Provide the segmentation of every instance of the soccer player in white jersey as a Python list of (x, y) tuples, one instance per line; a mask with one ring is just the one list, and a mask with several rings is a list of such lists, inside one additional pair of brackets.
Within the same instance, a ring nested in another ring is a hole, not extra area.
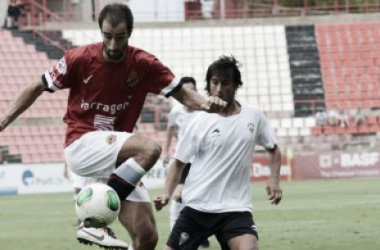
[[(170, 154), (170, 149), (171, 143), (176, 133), (178, 141), (182, 137), (191, 119), (199, 112), (183, 105), (180, 104), (173, 107), (170, 112), (168, 121), (166, 137), (165, 145), (164, 150), (164, 165), (166, 166), (169, 162), (171, 157)], [(185, 168), (182, 172), (181, 177), (177, 186), (173, 194), (170, 209), (170, 214), (169, 218), (170, 222), (171, 231), (183, 207), (181, 200), (181, 195), (184, 184), (191, 165), (192, 164), (188, 163)], [(196, 91), (196, 80), (192, 77), (182, 77), (180, 81), (183, 85), (188, 85), (191, 89)], [(209, 247), (210, 244), (208, 239), (202, 243), (202, 247)]]
[(108, 4), (101, 10), (98, 20), (103, 42), (83, 46), (66, 52), (63, 58), (43, 75), (41, 80), (27, 86), (20, 93), (11, 107), (0, 121), (0, 132), (31, 106), (44, 91), (55, 92), (64, 89), (69, 90), (67, 111), (64, 120), (67, 125), (64, 155), (66, 162), (73, 172), (81, 176), (107, 179), (109, 184), (117, 193), (122, 203), (119, 220), (128, 231), (133, 242), (130, 246), (117, 238), (109, 228), (80, 227), (77, 232), (77, 238), (82, 243), (96, 244), (104, 248), (137, 250), (154, 249), (157, 243), (158, 235), (152, 208), (147, 191), (143, 185), (137, 185), (144, 174), (152, 168), (161, 154), (161, 148), (158, 143), (146, 137), (132, 133), (143, 106), (147, 94), (151, 93), (172, 96), (183, 104), (194, 109), (202, 109), (208, 112), (216, 112), (225, 107), (226, 103), (218, 97), (206, 99), (198, 93), (180, 85), (174, 74), (153, 55), (128, 44), (133, 28), (133, 14), (126, 4)]
[(206, 74), (207, 85), (206, 90), (210, 96), (218, 97), (227, 102), (227, 107), (216, 114), (201, 112), (190, 122), (185, 133), (180, 141), (174, 156), (174, 160), (170, 167), (165, 184), (165, 193), (154, 198), (155, 207), (158, 211), (167, 204), (176, 186), (182, 170), (186, 164), (192, 159), (192, 163), (182, 195), (182, 200), (184, 207), (180, 214), (164, 249), (169, 250), (190, 250), (197, 249), (203, 240), (214, 234), (224, 250), (258, 249), (258, 233), (252, 217), (252, 206), (250, 190), (250, 177), (249, 170), (256, 144), (263, 146), (269, 153), (271, 174), (266, 187), (267, 194), (272, 203), (277, 205), (281, 201), (282, 195), (280, 184), (281, 153), (276, 140), (266, 118), (257, 107), (235, 99), (237, 90), (242, 84), (238, 61), (233, 57), (222, 56), (210, 65)]

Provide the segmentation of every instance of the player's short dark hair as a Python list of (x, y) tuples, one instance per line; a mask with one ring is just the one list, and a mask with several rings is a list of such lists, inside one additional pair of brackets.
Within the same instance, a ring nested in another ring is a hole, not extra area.
[(133, 24), (134, 20), (133, 15), (131, 10), (127, 5), (114, 3), (115, 4), (109, 4), (104, 7), (101, 11), (99, 15), (98, 21), (100, 29), (102, 29), (102, 25), (105, 19), (106, 19), (110, 22), (112, 26), (119, 24), (119, 23), (124, 21), (126, 23), (127, 29), (129, 34), (131, 34), (133, 29)]
[(181, 78), (179, 83), (182, 84), (193, 84), (195, 89), (196, 89), (196, 80), (192, 77), (186, 77), (188, 76), (184, 77)]
[(222, 79), (224, 78), (228, 78), (232, 77), (232, 79), (237, 89), (243, 85), (243, 83), (241, 79), (241, 73), (239, 69), (241, 67), (241, 63), (234, 58), (234, 56), (228, 56), (222, 55), (224, 56), (219, 57), (219, 59), (213, 62), (208, 68), (206, 75), (206, 84), (207, 82), (205, 89), (209, 95), (210, 93), (211, 95), (210, 87), (210, 83), (212, 76), (217, 75), (221, 77)]

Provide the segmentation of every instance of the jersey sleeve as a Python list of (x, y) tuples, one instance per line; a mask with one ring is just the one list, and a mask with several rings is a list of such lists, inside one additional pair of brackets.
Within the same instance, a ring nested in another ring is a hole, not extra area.
[(191, 165), (189, 162), (182, 171), (180, 179), (178, 183), (181, 184), (185, 184), (186, 179), (190, 170)]
[(72, 79), (75, 74), (76, 69), (77, 59), (73, 55), (72, 51), (68, 51), (60, 60), (42, 75), (42, 80), (45, 85), (47, 91), (52, 92), (62, 89), (69, 88), (72, 83)]
[(180, 139), (174, 155), (174, 157), (182, 162), (187, 163), (189, 163), (197, 151), (198, 149), (198, 145), (197, 134), (199, 133), (196, 133), (197, 129), (197, 125), (196, 118), (189, 123), (189, 124), (186, 129), (184, 134), (183, 135)]
[(155, 94), (159, 94), (167, 97), (171, 96), (176, 90), (180, 89), (181, 85), (179, 83), (180, 79), (176, 78), (170, 69), (164, 65), (154, 56), (151, 55), (147, 57), (149, 65), (149, 69), (148, 71), (150, 76), (149, 81), (148, 91)]
[(257, 134), (258, 136), (256, 142), (257, 144), (262, 146), (266, 149), (273, 149), (277, 142), (276, 137), (275, 139), (274, 133), (267, 119), (261, 111), (258, 112), (259, 124)]

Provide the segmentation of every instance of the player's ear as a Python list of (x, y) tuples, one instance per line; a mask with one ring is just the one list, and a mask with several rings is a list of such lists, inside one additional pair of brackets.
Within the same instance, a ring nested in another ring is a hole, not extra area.
[(129, 31), (127, 27), (127, 32), (128, 40), (131, 36), (133, 31), (133, 28), (130, 30)]

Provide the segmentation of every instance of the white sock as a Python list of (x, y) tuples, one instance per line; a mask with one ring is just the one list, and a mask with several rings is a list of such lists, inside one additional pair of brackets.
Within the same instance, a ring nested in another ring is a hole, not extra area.
[(135, 186), (136, 186), (146, 172), (133, 158), (129, 158), (129, 159), (119, 166), (114, 172), (114, 174), (131, 184)]

